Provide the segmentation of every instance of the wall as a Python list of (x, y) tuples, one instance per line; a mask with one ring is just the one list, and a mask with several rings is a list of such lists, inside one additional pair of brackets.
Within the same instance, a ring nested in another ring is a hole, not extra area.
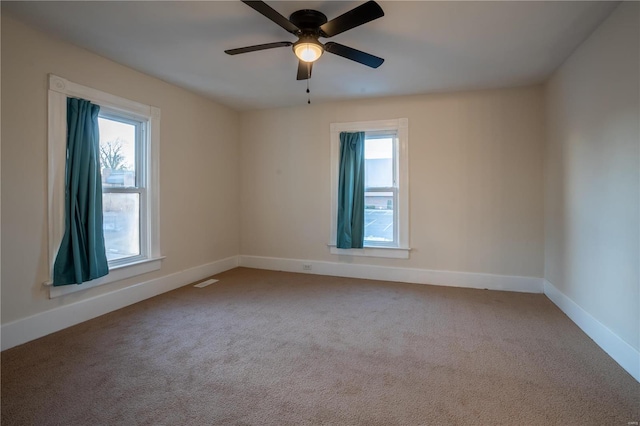
[[(77, 47), (58, 41), (32, 29), (4, 14), (2, 18), (2, 167), (2, 324), (61, 307), (99, 295), (239, 254), (239, 184), (238, 113), (184, 90), (137, 72)], [(47, 243), (47, 73), (52, 73), (74, 82), (135, 101), (159, 107), (161, 111), (160, 190), (161, 250), (165, 257), (161, 270), (124, 281), (102, 286), (50, 300), (42, 283), (48, 280)]]
[[(241, 251), (244, 255), (377, 265), (395, 267), (541, 277), (543, 273), (543, 221), (542, 154), (544, 133), (542, 87), (537, 87), (423, 96), (412, 96), (315, 105), (302, 104), (296, 107), (247, 112), (241, 115), (241, 206)], [(410, 245), (413, 249), (409, 260), (369, 258), (331, 255), (328, 249), (330, 218), (330, 123), (336, 122), (369, 121), (405, 117), (409, 119), (410, 197)]]
[(562, 66), (551, 78), (546, 88), (548, 141), (545, 152), (545, 279), (589, 314), (637, 350), (640, 346), (639, 191), (639, 139), (639, 5), (634, 1), (621, 5)]

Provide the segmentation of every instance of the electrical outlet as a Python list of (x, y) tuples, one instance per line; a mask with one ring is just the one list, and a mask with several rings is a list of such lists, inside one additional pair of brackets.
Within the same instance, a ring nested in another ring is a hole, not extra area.
[(306, 271), (311, 271), (312, 269), (312, 265), (310, 264), (303, 264), (302, 269)]

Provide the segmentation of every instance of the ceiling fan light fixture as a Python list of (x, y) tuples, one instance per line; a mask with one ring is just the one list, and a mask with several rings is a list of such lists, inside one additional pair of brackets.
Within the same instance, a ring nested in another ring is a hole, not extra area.
[(293, 45), (293, 50), (296, 56), (302, 61), (311, 63), (317, 60), (322, 55), (324, 51), (323, 47), (321, 43), (314, 39), (301, 39)]

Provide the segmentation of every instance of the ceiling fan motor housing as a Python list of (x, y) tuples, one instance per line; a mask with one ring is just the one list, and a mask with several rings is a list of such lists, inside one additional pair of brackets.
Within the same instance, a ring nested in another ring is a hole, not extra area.
[(322, 36), (319, 27), (327, 22), (327, 17), (322, 13), (318, 11), (308, 9), (304, 9), (295, 12), (289, 16), (289, 20), (295, 25), (302, 30), (300, 35), (313, 35), (317, 37)]

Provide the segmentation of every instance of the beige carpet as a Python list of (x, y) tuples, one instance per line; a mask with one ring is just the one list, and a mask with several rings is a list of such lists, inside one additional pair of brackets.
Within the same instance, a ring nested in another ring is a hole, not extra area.
[(264, 271), (239, 268), (216, 276), (221, 281), (203, 289), (187, 286), (4, 352), (1, 357), (2, 425), (212, 425), (296, 425), (300, 424), (377, 425), (623, 425), (640, 420), (640, 385), (587, 337), (543, 295), (437, 287)]

